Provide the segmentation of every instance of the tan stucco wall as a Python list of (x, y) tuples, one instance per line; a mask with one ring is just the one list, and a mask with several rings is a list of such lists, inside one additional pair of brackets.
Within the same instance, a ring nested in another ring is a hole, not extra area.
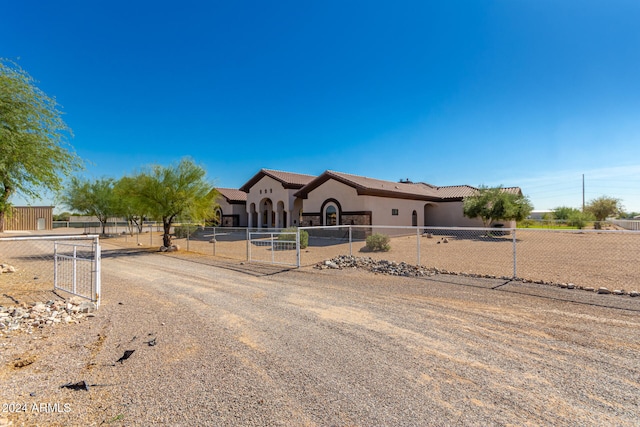
[[(272, 203), (274, 211), (277, 211), (278, 203), (282, 202), (286, 216), (286, 224), (284, 221), (284, 215), (276, 214), (276, 227), (283, 228), (289, 226), (293, 220), (298, 218), (297, 214), (294, 210), (295, 195), (296, 189), (285, 189), (280, 182), (268, 176), (263, 176), (255, 185), (251, 187), (247, 195), (247, 200), (246, 211), (249, 212), (251, 204), (254, 203), (258, 212), (262, 212), (265, 199), (270, 199)], [(249, 224), (253, 227), (257, 227), (262, 226), (262, 214), (258, 214), (258, 220), (259, 224)]]
[(227, 202), (225, 198), (221, 196), (217, 199), (217, 203), (218, 203), (223, 215), (238, 215), (239, 227), (246, 227), (248, 224), (248, 218), (247, 209), (245, 204), (232, 204)]
[(354, 188), (337, 181), (330, 179), (309, 193), (308, 198), (303, 200), (303, 211), (310, 213), (319, 213), (323, 203), (328, 199), (335, 199), (339, 201), (343, 211), (361, 211), (365, 209), (364, 200), (358, 196)]

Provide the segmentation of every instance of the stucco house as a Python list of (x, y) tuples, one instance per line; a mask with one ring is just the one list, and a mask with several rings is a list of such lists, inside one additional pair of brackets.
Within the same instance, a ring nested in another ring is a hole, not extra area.
[[(326, 171), (296, 193), (296, 197), (303, 199), (302, 226), (325, 225), (344, 225), (433, 226), (482, 226), (482, 220), (469, 218), (463, 216), (463, 198), (474, 194), (478, 189), (467, 185), (438, 187), (424, 183), (415, 183), (408, 181), (395, 182), (331, 171)], [(508, 188), (504, 190), (519, 193), (520, 188)]]
[(218, 206), (216, 216), (220, 226), (227, 227), (248, 227), (248, 218), (246, 206), (247, 198), (247, 193), (244, 192), (237, 189), (223, 188), (216, 188), (220, 195), (217, 200)]
[[(418, 226), (483, 226), (481, 219), (466, 218), (463, 214), (463, 198), (474, 194), (478, 189), (465, 185), (439, 187), (424, 183), (414, 183), (409, 181), (393, 182), (328, 170), (317, 176), (262, 169), (238, 190), (247, 194), (246, 207), (249, 228), (281, 228), (292, 226), (353, 225)], [(503, 190), (517, 194), (522, 194), (519, 187), (510, 187)]]
[(252, 228), (282, 228), (299, 225), (299, 218), (302, 207), (302, 200), (294, 194), (315, 178), (314, 176), (266, 169), (262, 169), (239, 189), (247, 194), (246, 204), (248, 217), (248, 226)]

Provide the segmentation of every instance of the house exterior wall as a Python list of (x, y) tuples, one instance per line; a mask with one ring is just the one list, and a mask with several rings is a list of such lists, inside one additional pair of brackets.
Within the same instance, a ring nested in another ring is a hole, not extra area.
[(334, 199), (340, 202), (343, 211), (361, 211), (365, 209), (365, 205), (363, 199), (358, 196), (356, 190), (352, 187), (332, 179), (330, 179), (309, 193), (308, 198), (303, 200), (303, 211), (310, 213), (320, 213), (323, 203), (327, 200)]
[[(298, 189), (287, 189), (278, 181), (268, 176), (263, 176), (259, 181), (250, 188), (247, 197), (246, 211), (249, 217), (248, 226), (259, 228), (268, 228), (273, 225), (277, 228), (284, 228), (293, 224), (294, 219), (297, 223), (298, 213), (295, 209), (295, 199), (294, 194)], [(258, 224), (254, 224), (249, 212), (251, 204), (255, 204), (255, 208), (258, 215), (256, 215)], [(264, 202), (267, 199), (271, 200), (271, 205), (267, 211), (267, 216), (269, 217), (273, 214), (272, 218), (267, 218), (267, 223), (264, 222), (264, 213), (265, 209)], [(281, 201), (282, 210), (277, 209)]]
[(12, 208), (11, 218), (5, 218), (5, 230), (10, 231), (44, 230), (51, 230), (53, 227), (53, 207), (49, 206), (39, 207), (16, 207), (18, 206)]
[(222, 214), (220, 221), (221, 226), (226, 227), (246, 227), (248, 224), (248, 217), (246, 203), (244, 202), (229, 202), (226, 198), (221, 196), (217, 201)]
[[(408, 226), (416, 225), (421, 227), (425, 226), (444, 227), (483, 227), (483, 222), (478, 218), (468, 218), (463, 215), (463, 201), (435, 202), (366, 195), (358, 195), (356, 189), (331, 178), (307, 194), (307, 199), (303, 199), (303, 213), (301, 219), (301, 226), (312, 226), (325, 225), (325, 210), (328, 203), (338, 204), (341, 209), (339, 220), (339, 225)], [(503, 221), (504, 227), (511, 227), (516, 225), (510, 221)], [(413, 215), (414, 210), (416, 214), (415, 221)]]

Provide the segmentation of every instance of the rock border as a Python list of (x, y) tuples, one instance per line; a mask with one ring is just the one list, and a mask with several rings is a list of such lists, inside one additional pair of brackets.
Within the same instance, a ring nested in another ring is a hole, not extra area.
[(74, 296), (66, 300), (50, 300), (45, 303), (41, 302), (30, 303), (30, 304), (23, 303), (16, 306), (0, 306), (0, 336), (13, 332), (20, 331), (28, 333), (33, 333), (34, 329), (39, 329), (61, 323), (67, 324), (76, 323), (80, 323), (81, 319), (95, 316), (94, 312), (97, 308), (93, 302)]
[(629, 291), (622, 289), (610, 290), (605, 287), (596, 288), (577, 285), (570, 283), (562, 283), (540, 280), (533, 280), (492, 275), (455, 272), (437, 268), (412, 265), (404, 262), (397, 262), (385, 260), (375, 260), (370, 257), (358, 257), (345, 255), (341, 255), (333, 258), (316, 264), (313, 268), (320, 269), (340, 269), (354, 268), (363, 269), (375, 273), (397, 276), (408, 277), (427, 277), (439, 274), (444, 274), (476, 278), (500, 279), (528, 283), (540, 284), (559, 287), (565, 289), (575, 289), (592, 292), (603, 295), (627, 295), (631, 297), (638, 297), (640, 294), (637, 290)]

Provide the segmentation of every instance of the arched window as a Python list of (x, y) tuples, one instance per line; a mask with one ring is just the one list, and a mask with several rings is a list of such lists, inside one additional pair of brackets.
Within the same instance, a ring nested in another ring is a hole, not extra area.
[(337, 210), (335, 206), (333, 205), (329, 205), (326, 207), (325, 214), (325, 225), (329, 226), (336, 225), (337, 225), (338, 220), (337, 219)]
[(417, 221), (417, 213), (415, 209), (412, 213), (412, 226), (416, 227), (418, 225)]

